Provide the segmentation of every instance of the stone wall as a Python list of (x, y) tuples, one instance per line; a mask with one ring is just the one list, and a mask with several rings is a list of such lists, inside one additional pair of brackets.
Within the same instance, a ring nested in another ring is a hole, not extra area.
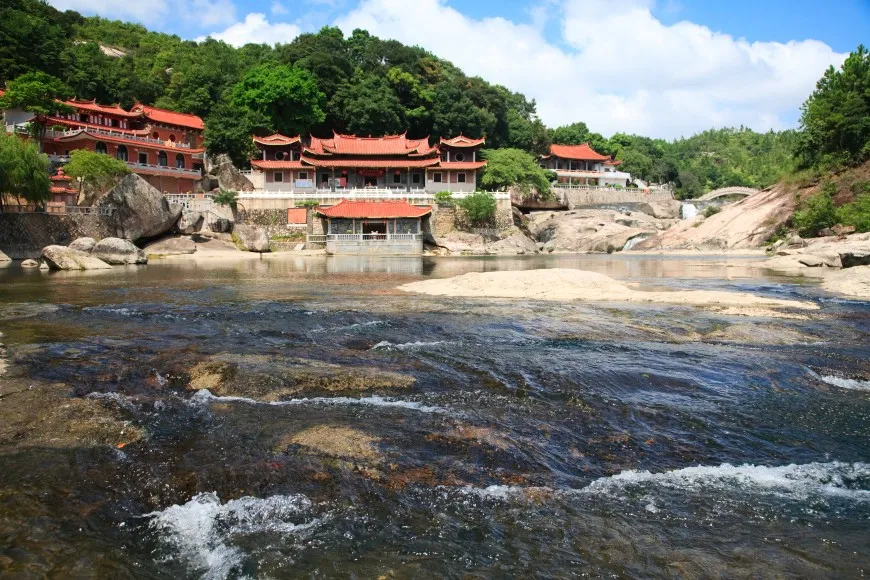
[(646, 203), (654, 201), (668, 201), (674, 199), (670, 191), (657, 191), (646, 193), (640, 190), (595, 189), (587, 190), (554, 188), (553, 191), (558, 198), (564, 199), (570, 209), (590, 206), (627, 203)]
[(509, 200), (498, 200), (495, 214), (489, 222), (482, 224), (473, 224), (468, 220), (464, 210), (457, 206), (433, 206), (433, 212), (429, 218), (423, 220), (423, 229), (424, 239), (429, 242), (434, 242), (434, 237), (442, 237), (455, 230), (474, 233), (495, 232), (501, 232), (513, 226), (513, 215)]
[(0, 249), (13, 259), (37, 258), (44, 246), (55, 244), (66, 245), (80, 237), (91, 237), (98, 239), (114, 235), (108, 216), (73, 214), (44, 214), (40, 213), (24, 214), (2, 213), (0, 217)]

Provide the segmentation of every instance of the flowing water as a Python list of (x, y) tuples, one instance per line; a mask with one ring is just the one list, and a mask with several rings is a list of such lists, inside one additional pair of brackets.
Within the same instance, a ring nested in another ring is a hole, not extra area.
[[(0, 573), (12, 576), (267, 578), (294, 577), (415, 578), (620, 576), (863, 577), (870, 567), (870, 305), (826, 296), (815, 284), (771, 276), (750, 259), (657, 258), (626, 255), (459, 259), (272, 258), (224, 263), (172, 262), (93, 273), (0, 272), (0, 326), (8, 370), (1, 379), (22, 389), (0, 397), (0, 419), (8, 425), (49, 402), (15, 406), (25, 393), (60, 388), (63, 406), (78, 402), (122, 420), (143, 437), (127, 444), (90, 444), (70, 426), (56, 432), (0, 429)], [(680, 306), (489, 301), (408, 295), (394, 290), (402, 282), (474, 271), (576, 266), (660, 289), (722, 289), (817, 301), (822, 309), (807, 319), (748, 318)], [(188, 389), (202, 360), (235, 366), (237, 391)], [(341, 388), (358, 379), (389, 378), (356, 391)], [(327, 428), (319, 443), (302, 437)], [(320, 371), (334, 382), (309, 379)]]

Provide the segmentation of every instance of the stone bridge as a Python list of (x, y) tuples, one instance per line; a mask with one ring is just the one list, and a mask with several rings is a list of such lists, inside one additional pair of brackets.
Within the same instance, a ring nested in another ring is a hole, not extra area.
[(761, 190), (747, 187), (733, 186), (731, 187), (727, 187), (714, 190), (696, 199), (698, 201), (710, 201), (721, 197), (732, 196), (740, 196), (747, 197), (760, 191)]

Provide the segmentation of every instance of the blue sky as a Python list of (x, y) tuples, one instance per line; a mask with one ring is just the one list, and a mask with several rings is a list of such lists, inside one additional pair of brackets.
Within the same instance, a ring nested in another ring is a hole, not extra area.
[(830, 3), (806, 0), (306, 0), (141, 0), (132, 3), (109, 0), (48, 0), (52, 5), (106, 17), (139, 21), (150, 28), (194, 39), (210, 35), (238, 46), (248, 42), (290, 42), (298, 34), (319, 29), (323, 25), (337, 25), (348, 34), (359, 26), (380, 37), (420, 45), (466, 71), (536, 99), (540, 117), (551, 127), (581, 120), (600, 133), (631, 132), (666, 138), (685, 136), (707, 128), (744, 125), (759, 131), (797, 126), (800, 107), (827, 66), (837, 66), (870, 32), (870, 0), (840, 0)]

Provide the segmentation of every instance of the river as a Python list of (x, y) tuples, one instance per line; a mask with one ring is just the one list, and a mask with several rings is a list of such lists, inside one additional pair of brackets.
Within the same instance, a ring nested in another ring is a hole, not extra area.
[[(0, 329), (8, 370), (0, 381), (21, 387), (0, 400), (0, 574), (19, 577), (426, 578), (621, 576), (860, 577), (870, 568), (870, 303), (833, 298), (812, 282), (775, 276), (759, 267), (758, 258), (611, 256), (534, 256), (510, 258), (305, 258), (285, 256), (239, 261), (173, 261), (97, 272), (32, 273), (12, 267), (0, 272)], [(418, 296), (394, 290), (405, 282), (477, 271), (547, 268), (582, 268), (657, 289), (722, 289), (814, 301), (822, 308), (808, 317), (789, 319), (752, 318), (670, 305), (513, 302)], [(78, 434), (75, 421), (51, 436), (15, 422), (54, 403), (22, 398), (33, 389), (56, 389), (62, 408), (77, 399), (88, 401), (89, 421), (102, 422), (101, 408), (142, 437), (92, 444)], [(234, 391), (189, 390), (196, 376), (232, 383)]]

